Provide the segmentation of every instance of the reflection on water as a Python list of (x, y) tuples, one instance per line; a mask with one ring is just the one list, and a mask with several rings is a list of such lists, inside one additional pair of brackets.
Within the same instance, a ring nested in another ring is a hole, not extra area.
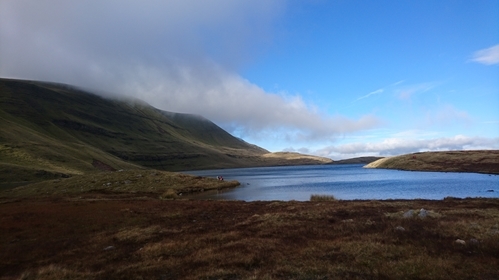
[(254, 201), (259, 200), (293, 200), (304, 201), (309, 200), (311, 194), (322, 194), (333, 195), (339, 199), (412, 199), (416, 198), (429, 199), (442, 199), (448, 196), (464, 198), (469, 197), (488, 197), (499, 198), (499, 176), (494, 175), (467, 173), (417, 172), (380, 169), (365, 169), (359, 164), (345, 165), (295, 166), (229, 169), (185, 172), (190, 174), (210, 177), (223, 176), (225, 180), (236, 180), (242, 183), (240, 187), (227, 191), (195, 195), (200, 199), (220, 199)]

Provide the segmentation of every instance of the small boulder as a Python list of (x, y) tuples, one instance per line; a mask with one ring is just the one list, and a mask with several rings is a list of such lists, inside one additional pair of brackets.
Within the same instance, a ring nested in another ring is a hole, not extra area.
[(462, 245), (466, 245), (466, 241), (465, 241), (461, 239), (458, 239), (454, 242), (457, 244)]
[(375, 225), (376, 224), (375, 221), (373, 221), (369, 219), (368, 219), (365, 224), (366, 225), (370, 226), (371, 225)]
[(428, 214), (427, 209), (426, 211), (423, 207), (419, 212), (418, 217), (421, 218), (426, 218)]
[(410, 210), (408, 211), (403, 214), (403, 218), (412, 218), (414, 215), (414, 210)]
[(471, 238), (468, 242), (469, 245), (475, 247), (479, 245), (479, 241), (477, 239), (473, 238)]
[(405, 228), (401, 226), (397, 226), (395, 229), (396, 231), (403, 232), (405, 231)]

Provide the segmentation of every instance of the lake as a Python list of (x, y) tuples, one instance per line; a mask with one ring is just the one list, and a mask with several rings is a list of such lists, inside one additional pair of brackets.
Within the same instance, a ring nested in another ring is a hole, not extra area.
[(215, 170), (187, 171), (185, 173), (202, 176), (211, 177), (223, 176), (225, 180), (238, 180), (242, 185), (234, 189), (211, 193), (202, 193), (193, 197), (197, 199), (217, 199), (255, 201), (259, 200), (308, 201), (312, 194), (334, 195), (336, 198), (348, 200), (355, 199), (442, 199), (449, 196), (461, 198), (472, 197), (478, 197), (499, 198), (499, 175), (467, 173), (421, 172), (380, 169), (365, 169), (362, 164), (348, 164), (344, 165), (319, 165), (243, 168)]

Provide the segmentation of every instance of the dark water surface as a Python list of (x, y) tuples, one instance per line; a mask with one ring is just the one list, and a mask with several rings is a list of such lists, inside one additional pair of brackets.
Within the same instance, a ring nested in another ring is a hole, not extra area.
[(468, 197), (480, 197), (499, 198), (499, 176), (495, 175), (468, 173), (419, 172), (380, 169), (364, 169), (362, 164), (340, 165), (298, 166), (246, 168), (215, 170), (193, 171), (184, 172), (190, 174), (210, 177), (223, 176), (225, 180), (236, 180), (240, 182), (241, 186), (231, 190), (215, 193), (203, 193), (194, 197), (201, 199), (222, 199), (251, 201), (260, 200), (293, 200), (304, 201), (309, 200), (312, 194), (334, 195), (337, 199), (442, 199), (448, 196), (463, 198)]

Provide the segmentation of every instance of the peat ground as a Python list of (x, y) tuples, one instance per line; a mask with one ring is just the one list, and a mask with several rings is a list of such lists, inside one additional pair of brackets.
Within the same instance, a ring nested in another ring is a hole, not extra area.
[[(36, 198), (4, 198), (0, 200), (0, 279), (499, 279), (499, 199), (461, 199), (449, 198), (438, 201), (424, 200), (269, 202), (167, 200), (148, 197), (136, 198), (94, 192), (83, 195), (54, 195)], [(417, 217), (421, 207), (426, 210), (426, 218)], [(415, 210), (411, 216), (407, 210)]]

